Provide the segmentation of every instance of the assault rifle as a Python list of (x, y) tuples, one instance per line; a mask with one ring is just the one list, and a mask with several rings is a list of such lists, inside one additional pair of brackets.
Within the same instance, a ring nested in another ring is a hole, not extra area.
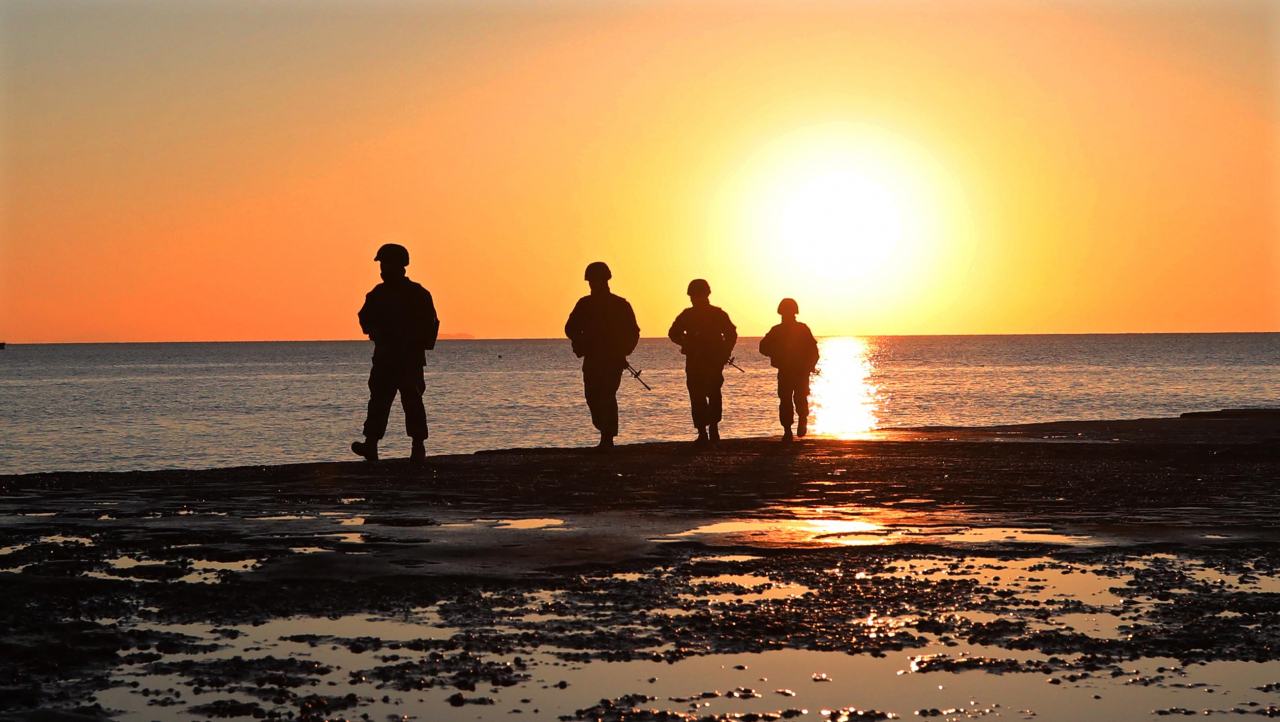
[(745, 374), (745, 371), (735, 363), (736, 357), (731, 357), (726, 361), (726, 365), (727, 365)]
[(642, 371), (635, 368), (627, 361), (626, 370), (647, 390), (652, 391), (652, 389), (641, 377)]

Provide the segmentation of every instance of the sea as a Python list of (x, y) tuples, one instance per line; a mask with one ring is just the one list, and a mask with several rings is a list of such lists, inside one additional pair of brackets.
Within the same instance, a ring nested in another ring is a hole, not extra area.
[[(10, 345), (0, 352), (0, 474), (205, 468), (354, 460), (348, 444), (361, 436), (372, 344), (354, 342), (287, 342)], [(832, 337), (820, 339), (822, 359), (812, 385), (813, 434), (851, 439), (898, 427), (1169, 417), (1188, 411), (1280, 406), (1280, 333), (1239, 334), (1041, 335)], [(429, 454), (458, 454), (500, 448), (589, 446), (597, 439), (582, 397), (580, 363), (565, 340), (442, 340), (428, 356), (425, 399), (430, 427)], [(643, 339), (630, 359), (649, 388), (627, 375), (620, 390), (621, 427), (618, 443), (690, 440), (694, 437), (680, 351), (666, 339)], [(778, 436), (776, 375), (753, 338), (742, 338), (736, 347), (735, 368), (725, 367), (723, 437)], [(410, 444), (397, 403), (381, 451), (384, 458), (407, 456)]]

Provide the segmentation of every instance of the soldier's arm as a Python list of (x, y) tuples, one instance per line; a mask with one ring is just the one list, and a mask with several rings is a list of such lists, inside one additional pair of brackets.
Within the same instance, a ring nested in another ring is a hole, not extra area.
[(439, 319), (432, 296), (429, 291), (423, 289), (420, 312), (422, 316), (421, 322), (425, 331), (424, 348), (429, 350), (434, 349), (438, 336), (440, 325)]
[(774, 352), (773, 345), (773, 336), (774, 332), (772, 328), (761, 340), (759, 346), (759, 353), (767, 357), (772, 357)]
[(376, 332), (375, 323), (375, 311), (376, 303), (372, 292), (366, 295), (365, 301), (358, 313), (358, 317), (362, 332), (374, 340)]
[(722, 335), (724, 339), (724, 354), (727, 359), (731, 354), (738, 338), (736, 331), (736, 327), (732, 322), (727, 313), (724, 313), (723, 317), (724, 327), (722, 330)]
[(819, 346), (816, 339), (807, 325), (804, 328), (809, 353), (809, 357), (815, 367), (820, 358)]
[(626, 353), (623, 355), (629, 355), (633, 352), (637, 345), (640, 337), (640, 329), (632, 307), (629, 302), (625, 302), (625, 307), (628, 324), (627, 328), (628, 332), (628, 341)]
[(564, 331), (566, 337), (572, 340), (576, 340), (581, 330), (581, 312), (582, 300), (579, 300), (575, 305), (565, 324)]
[(678, 315), (669, 329), (668, 336), (670, 340), (683, 348), (687, 331), (684, 327), (684, 312)]

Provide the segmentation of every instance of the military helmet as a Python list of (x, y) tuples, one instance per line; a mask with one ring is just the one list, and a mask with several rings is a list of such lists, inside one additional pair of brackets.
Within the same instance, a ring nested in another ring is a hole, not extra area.
[(711, 295), (711, 290), (709, 284), (705, 279), (695, 279), (689, 283), (687, 290), (687, 295), (700, 297)]
[(797, 302), (793, 299), (789, 298), (783, 298), (779, 304), (776, 312), (780, 315), (798, 315), (799, 311)]
[(409, 265), (409, 254), (406, 248), (398, 244), (389, 243), (381, 246), (378, 250), (374, 260), (381, 262), (386, 262), (401, 266), (405, 266)]
[(584, 276), (584, 280), (589, 282), (594, 281), (607, 281), (611, 279), (611, 272), (606, 263), (597, 261), (589, 264), (586, 268)]

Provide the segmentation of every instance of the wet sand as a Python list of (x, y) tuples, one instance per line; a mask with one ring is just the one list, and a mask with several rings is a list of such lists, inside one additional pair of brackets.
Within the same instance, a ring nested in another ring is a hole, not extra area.
[(729, 440), (702, 452), (684, 443), (625, 446), (605, 457), (578, 450), (516, 450), (431, 458), (425, 467), (399, 461), (111, 474), (0, 476), (0, 716), (108, 715), (123, 719), (270, 718), (475, 719), (523, 714), (534, 719), (871, 719), (901, 716), (1124, 719), (1186, 712), (1280, 715), (1280, 412), (1225, 412), (1177, 419), (887, 431), (865, 440)]

